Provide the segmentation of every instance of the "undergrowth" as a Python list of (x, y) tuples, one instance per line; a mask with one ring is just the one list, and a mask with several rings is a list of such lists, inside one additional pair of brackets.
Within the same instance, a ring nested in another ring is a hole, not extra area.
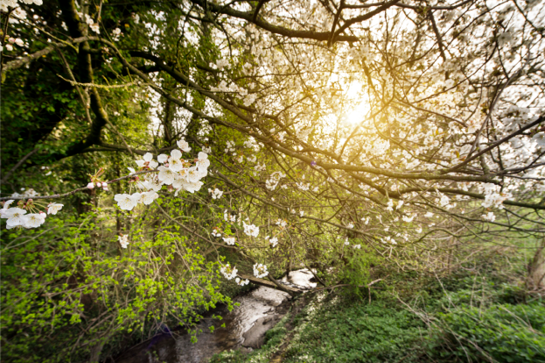
[(221, 353), (212, 358), (213, 363), (264, 362), (360, 362), (364, 363), (387, 362), (436, 362), (440, 363), (455, 362), (528, 362), (545, 363), (545, 303), (540, 299), (527, 297), (522, 287), (504, 280), (480, 276), (458, 275), (440, 280), (434, 277), (427, 281), (419, 280), (425, 287), (412, 294), (399, 295), (395, 289), (374, 290), (370, 303), (363, 293), (355, 294), (349, 290), (318, 294), (307, 307), (295, 315), (286, 317), (273, 329), (267, 333), (265, 346), (249, 353), (240, 350)]

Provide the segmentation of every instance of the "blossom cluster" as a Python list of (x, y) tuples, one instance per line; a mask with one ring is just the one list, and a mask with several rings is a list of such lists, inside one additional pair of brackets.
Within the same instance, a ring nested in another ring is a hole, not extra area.
[(242, 280), (238, 277), (237, 278), (236, 276), (235, 281), (239, 286), (244, 286), (249, 284), (249, 280), (248, 279)]
[(228, 245), (235, 245), (236, 239), (235, 237), (223, 237), (223, 239), (227, 244)]
[[(27, 46), (28, 48), (28, 43), (25, 43), (22, 39), (18, 38), (9, 37), (6, 42), (5, 47), (7, 51), (12, 51), (13, 49), (12, 43), (20, 47)], [(3, 50), (0, 44), (0, 51), (2, 51)]]
[(393, 238), (389, 236), (385, 236), (385, 237), (380, 239), (383, 244), (386, 244), (391, 243), (389, 244), (397, 245), (397, 243)]
[(87, 14), (78, 13), (79, 17), (83, 19), (84, 19), (85, 23), (89, 26), (91, 30), (97, 34), (100, 34), (100, 27), (97, 21), (96, 23), (91, 16)]
[(272, 191), (275, 190), (278, 185), (280, 181), (280, 179), (284, 178), (285, 176), (282, 172), (278, 171), (271, 174), (269, 179), (266, 182), (266, 188)]
[(482, 215), (482, 218), (488, 221), (493, 222), (494, 222), (496, 217), (494, 213), (493, 212), (489, 212), (486, 214)]
[(126, 249), (129, 243), (127, 235), (122, 235), (118, 236), (118, 241), (120, 244), (122, 248)]
[[(199, 190), (203, 184), (200, 180), (208, 174), (208, 168), (211, 164), (207, 154), (201, 151), (196, 160), (182, 159), (183, 152), (189, 152), (191, 149), (186, 141), (182, 139), (176, 143), (179, 149), (173, 149), (169, 155), (163, 154), (158, 155), (156, 162), (151, 153), (146, 153), (141, 160), (135, 161), (141, 170), (149, 170), (158, 171), (157, 175), (153, 174), (147, 174), (144, 180), (140, 181), (137, 185), (143, 191), (131, 194), (117, 194), (114, 198), (121, 209), (131, 211), (139, 202), (148, 205), (159, 197), (158, 192), (164, 184), (176, 190), (175, 196), (180, 190), (185, 190), (191, 193)], [(221, 197), (222, 192), (216, 189), (214, 194), (217, 198)]]
[(224, 212), (224, 219), (226, 222), (235, 223), (237, 220), (237, 216), (228, 212), (227, 208)]
[(496, 185), (489, 183), (484, 184), (480, 188), (484, 190), (485, 199), (482, 205), (484, 208), (488, 208), (495, 207), (493, 208), (503, 209), (503, 202), (508, 199), (512, 197), (512, 194), (508, 192), (500, 192), (500, 187)]
[[(17, 0), (4, 0), (0, 1), (0, 11), (4, 12), (8, 12), (10, 8), (14, 8), (13, 9), (18, 7)], [(43, 1), (43, 0), (19, 0), (19, 2), (29, 5), (34, 5), (32, 4), (39, 5), (37, 6), (42, 5)]]
[(258, 278), (263, 278), (267, 276), (269, 272), (267, 271), (267, 267), (264, 265), (259, 263), (255, 263), (253, 267), (254, 276)]
[(37, 228), (43, 224), (47, 215), (54, 215), (63, 208), (63, 204), (55, 203), (50, 203), (47, 208), (47, 214), (41, 211), (34, 213), (27, 214), (28, 210), (33, 210), (37, 209), (31, 198), (25, 205), (21, 205), (23, 208), (18, 207), (8, 208), (15, 200), (8, 200), (0, 211), (0, 218), (7, 219), (6, 229), (11, 229), (16, 227), (31, 228)]
[(230, 280), (236, 277), (238, 271), (236, 267), (231, 267), (229, 263), (225, 264), (220, 270), (220, 271), (227, 280)]
[(211, 195), (213, 200), (214, 199), (220, 199), (224, 192), (216, 188), (212, 190), (212, 189), (209, 188), (208, 191)]
[[(218, 85), (218, 87), (211, 87), (211, 91), (221, 93), (237, 93), (243, 97), (243, 104), (247, 107), (254, 103), (257, 98), (257, 94), (249, 94), (247, 90), (241, 87), (234, 83), (228, 85), (224, 79)], [(216, 64), (219, 69), (224, 68), (228, 63), (224, 63), (219, 60)]]
[(256, 226), (252, 224), (247, 224), (244, 222), (243, 221), (244, 233), (248, 235), (248, 236), (257, 237), (258, 237), (259, 233), (259, 227)]
[(273, 248), (277, 246), (278, 244), (278, 239), (277, 237), (273, 237), (271, 238), (268, 236), (266, 236), (265, 239), (266, 241), (267, 239)]

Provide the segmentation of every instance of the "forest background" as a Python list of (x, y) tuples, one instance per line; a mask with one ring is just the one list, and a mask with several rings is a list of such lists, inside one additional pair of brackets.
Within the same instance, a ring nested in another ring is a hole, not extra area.
[[(1, 0), (1, 141), (2, 261), (1, 310), (2, 358), (8, 361), (99, 361), (118, 352), (122, 347), (153, 335), (163, 324), (180, 325), (199, 338), (194, 326), (204, 312), (221, 303), (232, 307), (231, 297), (245, 289), (249, 277), (273, 280), (298, 267), (311, 269), (318, 284), (327, 291), (346, 291), (363, 306), (377, 299), (389, 309), (410, 309), (435, 332), (434, 344), (425, 345), (411, 359), (545, 361), (543, 294), (545, 281), (545, 191), (544, 2), (533, 0), (485, 1), (342, 1), (63, 0)], [(433, 309), (435, 319), (423, 313), (418, 302), (441, 300), (435, 293), (450, 298)], [(457, 310), (453, 312), (452, 297), (441, 280), (457, 285)]]

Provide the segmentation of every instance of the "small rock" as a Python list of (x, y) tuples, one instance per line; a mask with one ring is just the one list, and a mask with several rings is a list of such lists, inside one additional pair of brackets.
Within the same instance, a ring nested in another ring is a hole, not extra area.
[(274, 315), (272, 316), (266, 316), (258, 319), (254, 324), (248, 331), (243, 334), (244, 340), (243, 346), (252, 348), (256, 349), (262, 346), (264, 342), (265, 338), (265, 333), (276, 325), (281, 319), (283, 315)]

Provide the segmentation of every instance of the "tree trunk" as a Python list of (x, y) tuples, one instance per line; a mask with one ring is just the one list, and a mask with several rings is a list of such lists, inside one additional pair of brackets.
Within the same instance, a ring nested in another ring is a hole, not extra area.
[(104, 344), (105, 341), (106, 340), (102, 339), (94, 345), (90, 347), (90, 356), (89, 363), (99, 363), (100, 355), (102, 351)]
[(545, 290), (545, 238), (543, 238), (540, 245), (537, 249), (533, 259), (528, 266), (528, 287), (532, 290)]

